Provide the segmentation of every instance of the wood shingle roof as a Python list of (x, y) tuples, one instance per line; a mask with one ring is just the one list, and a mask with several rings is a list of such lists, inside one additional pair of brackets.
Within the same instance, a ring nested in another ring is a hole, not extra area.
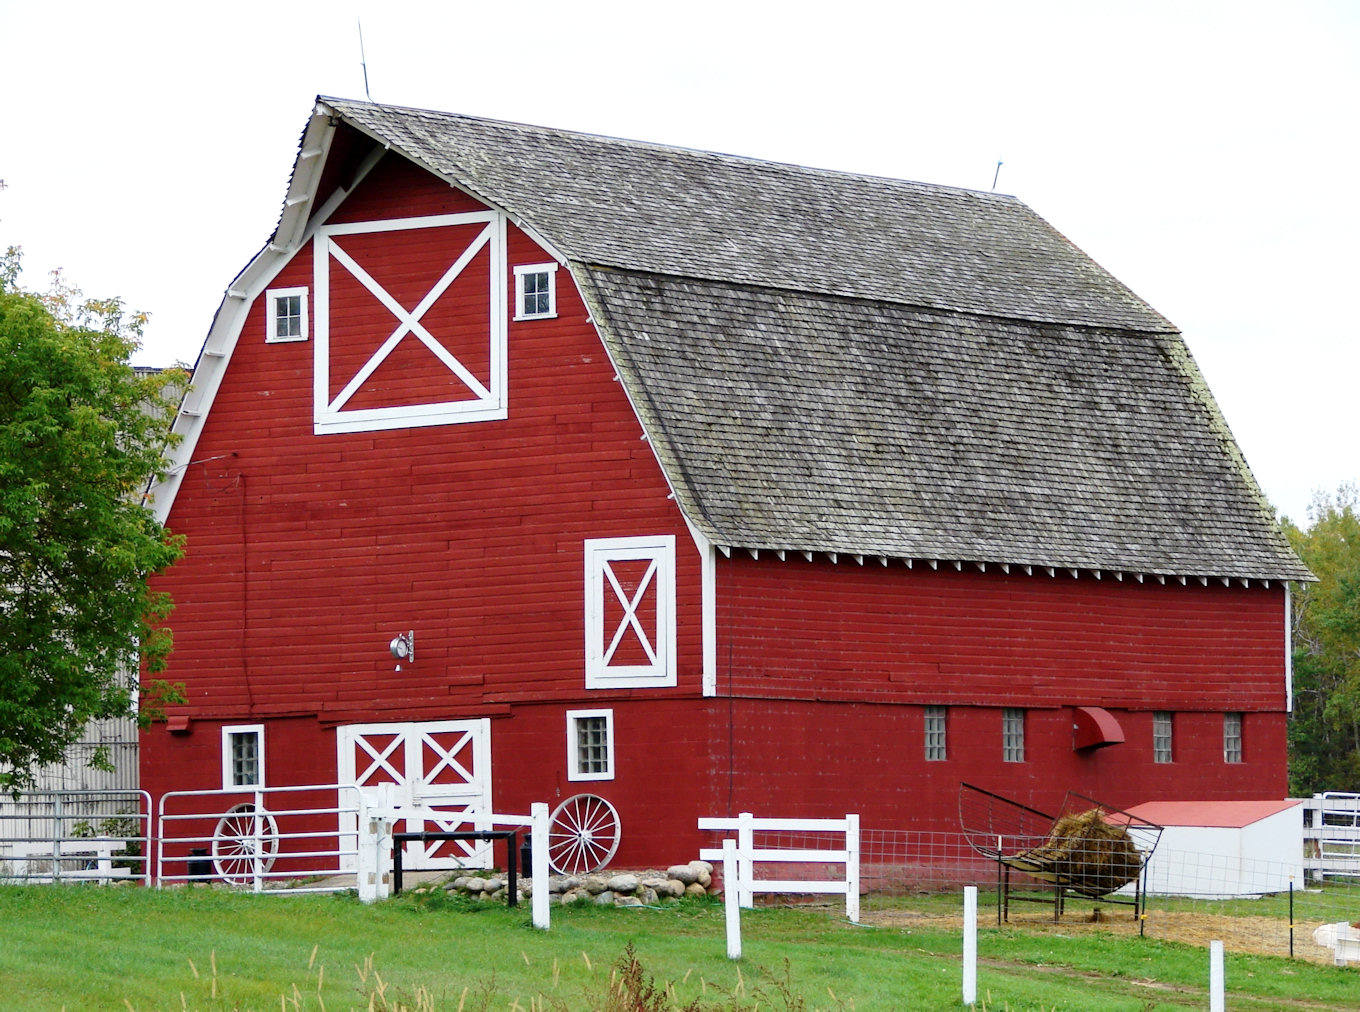
[(688, 520), (719, 546), (1201, 577), (1304, 580), (1312, 577), (1288, 547), (1176, 328), (1013, 197), (829, 171), (435, 112), (323, 98), (319, 108), (505, 212), (546, 241), (567, 261)]

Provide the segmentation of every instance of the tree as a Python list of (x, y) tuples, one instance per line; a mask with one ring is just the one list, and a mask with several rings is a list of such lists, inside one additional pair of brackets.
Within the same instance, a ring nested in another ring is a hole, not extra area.
[(1289, 725), (1290, 788), (1295, 797), (1328, 790), (1360, 791), (1360, 514), (1360, 498), (1354, 485), (1345, 485), (1334, 494), (1318, 494), (1309, 509), (1310, 525), (1303, 531), (1286, 521), (1285, 530), (1296, 550), (1319, 580), (1298, 590), (1293, 599), (1294, 712)]
[[(13, 247), (0, 256), (0, 789), (15, 792), (32, 785), (35, 768), (60, 760), (90, 719), (134, 713), (140, 661), (153, 673), (163, 670), (172, 643), (163, 624), (171, 606), (167, 596), (150, 591), (147, 579), (179, 558), (182, 548), (145, 507), (142, 496), (152, 476), (164, 476), (168, 431), (176, 404), (170, 390), (183, 389), (184, 375), (139, 375), (130, 363), (147, 317), (125, 312), (121, 301), (85, 299), (56, 274), (51, 292), (40, 296), (19, 288), (20, 251)], [(142, 715), (154, 709), (154, 696), (173, 694), (173, 687), (156, 680)]]

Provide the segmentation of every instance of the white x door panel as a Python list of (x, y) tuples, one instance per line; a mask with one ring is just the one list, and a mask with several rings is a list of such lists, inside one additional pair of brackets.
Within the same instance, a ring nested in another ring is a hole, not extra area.
[[(337, 727), (339, 782), (356, 784), (370, 804), (385, 797), (409, 815), (394, 826), (396, 832), (458, 831), (490, 828), (479, 820), (492, 812), (490, 772), (490, 723), (488, 719), (427, 722), (358, 724)], [(411, 843), (406, 846), (405, 865), (413, 870), (464, 867), (490, 867), (491, 853), (489, 846), (470, 841)]]

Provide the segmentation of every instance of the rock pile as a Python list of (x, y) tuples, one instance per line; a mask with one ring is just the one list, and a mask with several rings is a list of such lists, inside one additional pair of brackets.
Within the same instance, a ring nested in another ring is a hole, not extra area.
[[(685, 864), (674, 865), (663, 871), (621, 872), (600, 872), (579, 876), (549, 875), (549, 888), (553, 902), (565, 905), (592, 903), (599, 905), (630, 906), (650, 906), (668, 900), (719, 892), (721, 888), (714, 885), (712, 864), (696, 860)], [(443, 886), (448, 891), (462, 893), (474, 898), (504, 900), (508, 881), (501, 874), (459, 875)], [(518, 883), (520, 899), (532, 897), (532, 885), (528, 876), (519, 876)]]

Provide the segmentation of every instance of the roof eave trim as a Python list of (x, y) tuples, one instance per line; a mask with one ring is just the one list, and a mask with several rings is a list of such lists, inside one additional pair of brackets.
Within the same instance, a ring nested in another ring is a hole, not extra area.
[(783, 562), (799, 557), (809, 562), (820, 556), (835, 564), (901, 564), (912, 570), (918, 566), (935, 570), (994, 572), (1010, 575), (1086, 578), (1101, 581), (1191, 585), (1196, 583), (1202, 586), (1218, 585), (1247, 588), (1254, 584), (1268, 589), (1272, 584), (1281, 585), (1318, 581), (1314, 574), (1281, 573), (1267, 576), (1158, 572), (1125, 568), (1104, 568), (1087, 565), (1042, 564), (925, 556), (909, 556), (866, 549), (811, 549), (735, 543), (720, 536), (710, 539), (725, 557), (745, 553), (757, 560), (763, 557), (774, 557)]
[(285, 202), (284, 214), (270, 242), (256, 254), (229, 285), (216, 312), (194, 368), (189, 387), (170, 430), (182, 438), (167, 456), (170, 464), (165, 479), (147, 490), (156, 519), (166, 524), (184, 475), (194, 460), (196, 446), (253, 303), (316, 230), (372, 170), (385, 153), (385, 149), (374, 150), (362, 162), (349, 189), (339, 188), (319, 208), (315, 207), (316, 190), (337, 122), (319, 103), (304, 133), (293, 175), (294, 180), (306, 177), (310, 191), (300, 191), (290, 181), (289, 194), (301, 198)]

